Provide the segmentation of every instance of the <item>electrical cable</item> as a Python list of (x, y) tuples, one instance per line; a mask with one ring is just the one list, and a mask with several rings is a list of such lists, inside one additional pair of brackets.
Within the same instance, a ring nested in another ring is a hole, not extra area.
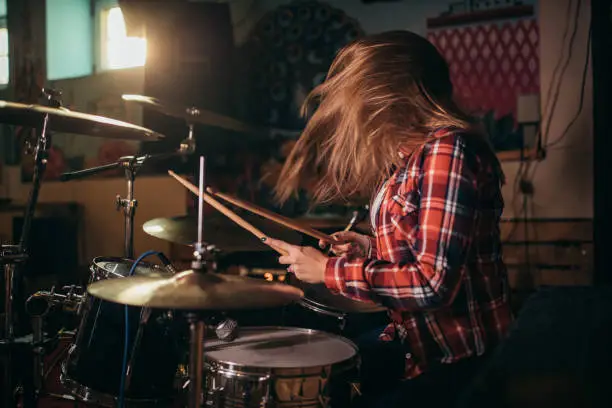
[[(125, 322), (124, 347), (122, 364), (121, 375), (118, 404), (118, 408), (124, 408), (125, 394), (125, 386), (127, 366), (129, 347), (129, 306), (124, 306), (125, 318)], [(128, 277), (133, 275), (139, 263), (148, 256), (161, 254), (157, 251), (149, 250), (140, 255), (134, 262), (128, 274)]]

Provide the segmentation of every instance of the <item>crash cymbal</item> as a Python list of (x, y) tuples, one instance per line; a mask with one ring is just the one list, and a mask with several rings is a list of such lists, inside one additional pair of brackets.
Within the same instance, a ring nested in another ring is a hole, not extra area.
[(302, 291), (294, 287), (246, 277), (199, 272), (192, 270), (187, 270), (168, 277), (155, 277), (135, 276), (124, 278), (102, 280), (88, 285), (88, 292), (93, 296), (109, 301), (125, 305), (166, 309), (217, 310), (253, 309), (282, 306), (300, 299), (303, 295)]
[(42, 128), (45, 116), (49, 115), (47, 129), (51, 131), (101, 137), (106, 138), (123, 139), (139, 141), (152, 141), (163, 138), (163, 135), (148, 129), (128, 123), (104, 117), (76, 112), (63, 108), (53, 108), (36, 105), (29, 105), (4, 101), (0, 101), (0, 123), (10, 124), (38, 129)]
[(166, 115), (178, 118), (183, 119), (188, 123), (198, 123), (202, 124), (239, 132), (254, 133), (267, 133), (265, 130), (245, 124), (235, 119), (207, 110), (195, 107), (189, 107), (173, 106), (173, 104), (163, 102), (158, 99), (151, 97), (139, 95), (130, 95), (126, 94), (121, 96), (125, 101), (137, 103), (145, 108), (149, 108)]
[[(206, 243), (226, 252), (251, 251), (271, 251), (270, 247), (257, 240), (253, 235), (224, 216), (219, 214), (205, 216), (203, 222), (203, 238)], [(153, 219), (144, 223), (143, 228), (145, 233), (160, 239), (183, 245), (193, 245), (197, 240), (197, 217), (185, 216)], [(302, 239), (300, 234), (260, 217), (247, 213), (240, 213), (241, 217), (254, 226), (258, 228), (269, 236), (293, 244), (300, 244)]]

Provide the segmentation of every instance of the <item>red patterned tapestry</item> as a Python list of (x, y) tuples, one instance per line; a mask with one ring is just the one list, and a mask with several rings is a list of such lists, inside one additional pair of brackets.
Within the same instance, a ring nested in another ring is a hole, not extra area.
[(457, 100), (466, 108), (474, 113), (482, 114), (493, 111), (496, 119), (509, 114), (515, 118), (517, 99), (518, 95), (539, 94), (539, 33), (537, 19), (524, 19), (510, 22), (482, 24), (469, 26), (437, 29), (428, 32), (428, 38), (441, 52), (449, 63)]

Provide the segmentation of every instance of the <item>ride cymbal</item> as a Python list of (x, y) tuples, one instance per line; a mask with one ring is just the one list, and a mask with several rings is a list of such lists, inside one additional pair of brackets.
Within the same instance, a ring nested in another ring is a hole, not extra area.
[(0, 101), (0, 123), (15, 125), (39, 129), (43, 127), (45, 117), (48, 116), (47, 130), (75, 134), (117, 139), (124, 139), (138, 141), (153, 141), (163, 138), (163, 135), (152, 130), (125, 122), (100, 116), (70, 111), (65, 108), (53, 108), (36, 105), (29, 105), (4, 101)]
[(93, 296), (105, 300), (125, 305), (166, 309), (203, 310), (227, 310), (264, 308), (282, 306), (298, 300), (304, 295), (300, 289), (288, 285), (273, 283), (256, 279), (231, 275), (224, 275), (187, 270), (168, 277), (159, 277), (134, 276), (123, 278), (102, 280), (88, 285), (88, 292)]
[(267, 131), (248, 125), (237, 120), (211, 111), (195, 107), (184, 107), (174, 106), (169, 103), (165, 103), (156, 98), (140, 95), (135, 95), (125, 94), (121, 96), (125, 101), (137, 103), (145, 108), (149, 108), (166, 115), (185, 120), (188, 123), (197, 123), (239, 132), (252, 133), (256, 134), (263, 133), (267, 133)]

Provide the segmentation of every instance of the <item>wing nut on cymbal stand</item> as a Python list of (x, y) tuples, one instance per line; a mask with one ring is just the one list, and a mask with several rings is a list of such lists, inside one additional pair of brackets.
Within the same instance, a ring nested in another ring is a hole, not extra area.
[(124, 249), (125, 257), (129, 259), (134, 259), (134, 222), (135, 214), (138, 203), (134, 196), (134, 186), (136, 177), (140, 169), (150, 160), (157, 160), (170, 158), (184, 155), (180, 148), (178, 151), (151, 155), (129, 156), (124, 156), (115, 162), (78, 171), (63, 173), (60, 177), (60, 181), (68, 181), (83, 178), (114, 169), (120, 168), (124, 169), (126, 183), (127, 187), (126, 192), (127, 194), (125, 198), (118, 194), (115, 199), (116, 211), (123, 210), (124, 216)]

